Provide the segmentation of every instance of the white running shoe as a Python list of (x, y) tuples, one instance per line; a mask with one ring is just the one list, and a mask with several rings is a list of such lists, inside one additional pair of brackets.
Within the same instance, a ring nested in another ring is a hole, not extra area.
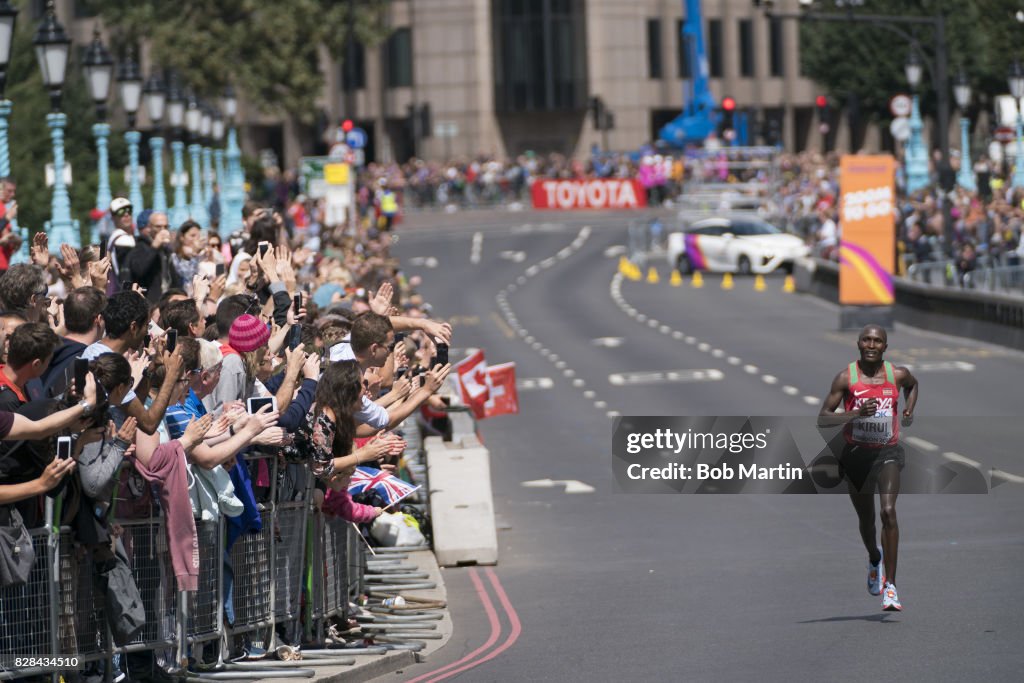
[(882, 588), (885, 583), (883, 558), (882, 560), (881, 556), (878, 565), (872, 565), (869, 560), (868, 566), (867, 589), (870, 594), (876, 596), (881, 594)]
[(883, 611), (902, 611), (902, 606), (898, 598), (896, 587), (891, 583), (886, 582), (882, 597), (882, 607)]

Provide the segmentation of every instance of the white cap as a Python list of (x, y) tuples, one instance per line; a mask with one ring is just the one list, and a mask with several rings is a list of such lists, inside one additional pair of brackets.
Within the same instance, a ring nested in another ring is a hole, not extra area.
[(110, 205), (110, 211), (112, 214), (116, 212), (125, 208), (132, 208), (131, 202), (126, 198), (122, 197), (118, 197), (113, 199)]

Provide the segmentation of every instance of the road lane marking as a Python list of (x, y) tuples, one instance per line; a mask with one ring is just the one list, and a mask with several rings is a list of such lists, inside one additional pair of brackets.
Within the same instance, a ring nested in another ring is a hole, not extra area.
[(777, 377), (770, 375), (763, 375), (762, 380), (766, 383), (771, 385), (776, 384), (778, 380)]
[(504, 259), (517, 263), (523, 262), (526, 258), (526, 252), (524, 251), (505, 250), (505, 251), (500, 252), (499, 256)]
[(819, 403), (819, 399), (817, 397), (806, 395), (803, 398), (804, 402), (809, 405), (816, 405)]
[(790, 385), (782, 386), (782, 392), (788, 395), (794, 396), (800, 393), (799, 389)]
[(625, 386), (666, 383), (679, 383), (713, 381), (718, 381), (724, 379), (724, 373), (716, 369), (704, 369), (698, 370), (682, 369), (680, 370), (644, 372), (618, 373), (609, 375), (608, 380), (610, 384), (617, 386)]
[(624, 343), (624, 339), (621, 337), (600, 337), (591, 340), (592, 345), (601, 347), (616, 348), (620, 346)]
[(973, 467), (980, 467), (980, 463), (972, 459), (966, 457), (955, 452), (945, 452), (941, 455), (949, 461), (961, 463)]
[(516, 333), (496, 311), (492, 311), (491, 316), (502, 333), (508, 338), (515, 338)]
[(759, 370), (756, 365), (749, 364), (744, 366), (744, 371), (750, 374), (756, 374)]
[(562, 480), (541, 479), (521, 482), (521, 486), (531, 488), (555, 488), (560, 486), (564, 486), (564, 493), (568, 494), (587, 493), (591, 493), (595, 491), (594, 487), (588, 485), (578, 480)]
[(546, 377), (539, 377), (537, 378), (521, 378), (517, 380), (516, 385), (518, 390), (523, 391), (540, 390), (553, 388), (554, 384), (553, 379)]
[(974, 364), (963, 361), (928, 361), (919, 363), (906, 363), (905, 366), (910, 370), (917, 373), (924, 372), (972, 372), (977, 368)]
[(479, 264), (481, 259), (482, 246), (483, 236), (483, 232), (477, 232), (473, 235), (470, 260), (472, 264)]

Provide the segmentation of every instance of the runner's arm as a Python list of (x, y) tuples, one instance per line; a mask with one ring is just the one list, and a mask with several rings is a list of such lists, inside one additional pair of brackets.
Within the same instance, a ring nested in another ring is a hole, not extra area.
[(819, 411), (818, 426), (822, 427), (843, 425), (855, 418), (865, 414), (869, 415), (874, 413), (874, 405), (869, 412), (865, 413), (865, 409), (871, 401), (865, 402), (861, 409), (852, 411), (835, 412), (842, 402), (843, 398), (849, 387), (849, 370), (843, 370), (834, 378), (829, 391), (825, 398)]
[(895, 372), (897, 383), (903, 390), (906, 404), (902, 414), (904, 426), (909, 426), (913, 419), (914, 411), (918, 397), (919, 385), (918, 381), (906, 367), (897, 367)]

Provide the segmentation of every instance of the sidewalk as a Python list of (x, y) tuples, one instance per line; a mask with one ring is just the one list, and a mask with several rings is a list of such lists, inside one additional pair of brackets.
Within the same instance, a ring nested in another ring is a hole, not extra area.
[[(436, 583), (436, 588), (408, 590), (399, 592), (407, 601), (406, 608), (389, 610), (379, 607), (382, 598), (397, 594), (391, 591), (372, 592), (368, 607), (372, 608), (373, 619), (359, 618), (365, 635), (378, 634), (363, 652), (356, 653), (340, 648), (332, 650), (329, 656), (335, 661), (346, 657), (352, 664), (315, 664), (320, 655), (306, 654), (301, 661), (290, 662), (288, 677), (262, 678), (268, 683), (284, 683), (295, 680), (298, 668), (313, 672), (313, 676), (304, 679), (324, 683), (362, 683), (424, 661), (447, 643), (452, 634), (452, 622), (448, 608), (428, 610), (412, 610), (417, 598), (448, 603), (442, 575), (432, 550), (420, 550), (407, 553), (407, 559), (393, 560), (394, 553), (382, 553), (368, 558), (371, 573), (378, 572), (385, 574), (399, 571), (426, 576), (420, 583)], [(395, 647), (401, 649), (383, 650), (378, 646)]]

